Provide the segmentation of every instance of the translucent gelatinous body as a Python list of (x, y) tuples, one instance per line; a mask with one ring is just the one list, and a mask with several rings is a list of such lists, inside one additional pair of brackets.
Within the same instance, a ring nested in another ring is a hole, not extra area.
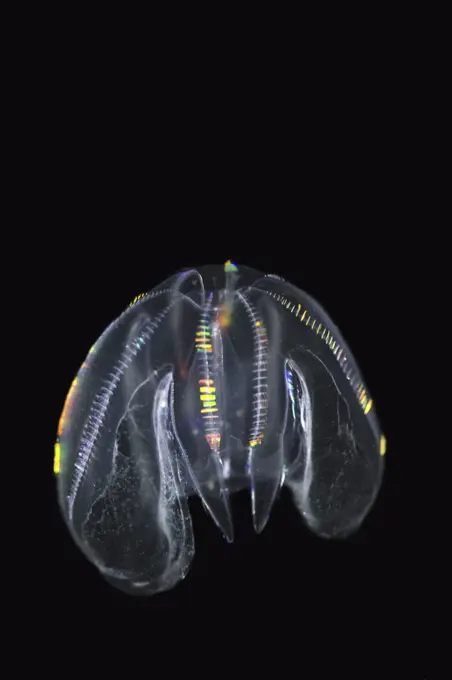
[(249, 487), (255, 531), (263, 530), (279, 487), (287, 484), (308, 527), (320, 536), (346, 536), (358, 528), (373, 504), (381, 482), (386, 441), (379, 428), (374, 405), (344, 338), (325, 312), (310, 296), (281, 279), (228, 263), (224, 266), (209, 266), (179, 273), (149, 293), (136, 298), (125, 312), (109, 326), (90, 351), (69, 392), (59, 426), (55, 454), (59, 499), (64, 517), (78, 546), (112, 584), (130, 593), (149, 594), (173, 587), (187, 572), (195, 550), (187, 498), (197, 494), (228, 541), (234, 540), (229, 497), (232, 492)]

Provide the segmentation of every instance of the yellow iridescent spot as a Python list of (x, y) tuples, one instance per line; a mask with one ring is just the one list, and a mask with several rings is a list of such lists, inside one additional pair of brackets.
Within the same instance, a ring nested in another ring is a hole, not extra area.
[(201, 409), (201, 413), (210, 413), (217, 412), (218, 410), (218, 408), (203, 408), (205, 409)]
[(132, 301), (129, 305), (129, 307), (133, 306), (136, 302), (143, 298), (146, 294), (147, 293), (144, 293), (137, 295)]
[(215, 395), (207, 394), (200, 394), (200, 400), (203, 401), (214, 401), (215, 399)]
[(385, 436), (382, 434), (380, 438), (380, 455), (383, 456), (385, 455), (387, 448), (387, 444)]
[(209, 330), (201, 330), (196, 333), (197, 336), (205, 337), (206, 336), (211, 336), (211, 334)]
[(238, 267), (233, 263), (229, 260), (225, 263), (224, 268), (225, 272), (236, 272), (238, 271)]
[(208, 349), (212, 349), (212, 345), (210, 344), (198, 344), (197, 347), (199, 348)]
[(365, 414), (368, 414), (372, 407), (373, 401), (372, 403), (372, 399), (368, 399), (370, 400), (368, 401), (364, 411)]
[(216, 390), (216, 388), (214, 387), (201, 387), (200, 390), (201, 393), (214, 393)]
[(54, 465), (53, 469), (55, 474), (58, 474), (60, 471), (60, 459), (61, 455), (60, 444), (59, 442), (56, 442), (54, 446)]
[(206, 437), (207, 442), (208, 442), (211, 447), (216, 449), (220, 446), (221, 438), (219, 434), (207, 434)]
[(307, 312), (305, 311), (307, 310), (305, 310), (300, 320), (303, 321), (304, 317), (305, 317)]
[(259, 321), (256, 322), (256, 327), (260, 327), (261, 326), (261, 322)]

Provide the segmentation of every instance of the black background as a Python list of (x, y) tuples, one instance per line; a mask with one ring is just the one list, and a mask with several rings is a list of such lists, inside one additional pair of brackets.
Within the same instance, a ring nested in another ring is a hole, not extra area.
[[(447, 434), (435, 447), (432, 442), (440, 422), (440, 394), (431, 387), (435, 380), (446, 386), (447, 302), (436, 315), (433, 308), (440, 289), (448, 292), (448, 268), (441, 265), (440, 254), (448, 255), (446, 223), (433, 214), (447, 175), (437, 180), (435, 153), (445, 154), (440, 122), (445, 94), (440, 65), (446, 62), (438, 22), (429, 22), (425, 12), (374, 9), (368, 17), (354, 7), (322, 8), (319, 22), (299, 17), (266, 20), (264, 7), (217, 18), (208, 11), (170, 7), (167, 22), (134, 14), (128, 22), (123, 6), (96, 11), (37, 6), (21, 12), (15, 28), (9, 21), (3, 108), (11, 121), (4, 125), (5, 155), (3, 249), (4, 298), (13, 304), (17, 321), (4, 314), (4, 366), (13, 373), (14, 395), (4, 385), (2, 494), (7, 506), (2, 525), (3, 611), (5, 649), (36, 671), (39, 649), (47, 673), (73, 674), (76, 661), (83, 663), (83, 677), (96, 676), (90, 653), (99, 651), (103, 678), (108, 664), (126, 654), (128, 678), (137, 660), (140, 674), (170, 676), (174, 661), (182, 661), (185, 676), (204, 671), (217, 677), (231, 659), (238, 675), (242, 656), (252, 657), (254, 679), (261, 659), (269, 676), (322, 677), (320, 662), (332, 661), (337, 677), (359, 667), (359, 677), (369, 677), (386, 647), (392, 651), (383, 676), (407, 677), (406, 664), (429, 647), (429, 637), (442, 642), (446, 589), (437, 597), (432, 593), (443, 563), (426, 544), (442, 516), (437, 476), (446, 480)], [(325, 541), (308, 532), (284, 489), (261, 536), (253, 533), (248, 493), (232, 498), (236, 542), (227, 544), (195, 498), (191, 504), (196, 551), (188, 576), (174, 590), (145, 599), (129, 597), (109, 587), (75, 545), (58, 510), (52, 448), (68, 388), (93, 342), (135, 297), (182, 268), (229, 260), (282, 276), (316, 298), (327, 310), (354, 354), (373, 399), (388, 446), (385, 475), (379, 497), (359, 532), (344, 542)], [(156, 637), (167, 612), (171, 631), (160, 644)], [(12, 623), (17, 623), (19, 645), (10, 644)], [(433, 200), (425, 188), (430, 177), (436, 185)], [(434, 481), (412, 482), (413, 471)], [(198, 20), (196, 30), (189, 27), (188, 12)], [(397, 657), (405, 665), (402, 674), (392, 663)], [(11, 412), (20, 422), (14, 429), (8, 421)], [(7, 433), (14, 435), (8, 451), (5, 442)], [(438, 612), (426, 613), (427, 599)], [(145, 640), (134, 637), (137, 623)], [(438, 543), (448, 546), (446, 530)]]

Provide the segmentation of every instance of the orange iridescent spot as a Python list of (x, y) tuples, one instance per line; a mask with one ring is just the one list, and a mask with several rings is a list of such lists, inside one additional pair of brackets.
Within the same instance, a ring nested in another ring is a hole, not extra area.
[(221, 328), (226, 328), (230, 325), (231, 321), (231, 309), (229, 305), (222, 305), (219, 312), (218, 317), (218, 322)]
[(211, 446), (218, 445), (220, 444), (221, 438), (219, 434), (207, 434), (206, 437), (207, 440)]
[(76, 377), (72, 383), (64, 404), (63, 409), (61, 416), (59, 420), (57, 433), (59, 437), (63, 434), (64, 423), (74, 395), (74, 391), (78, 381)]

